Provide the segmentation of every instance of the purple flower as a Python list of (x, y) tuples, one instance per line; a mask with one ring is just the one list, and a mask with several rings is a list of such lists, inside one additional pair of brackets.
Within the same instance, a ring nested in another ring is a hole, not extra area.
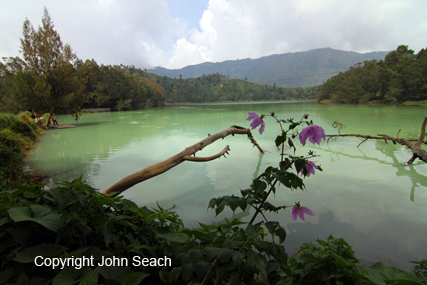
[(309, 139), (311, 143), (316, 144), (314, 143), (320, 144), (322, 137), (325, 141), (326, 138), (324, 130), (322, 127), (315, 125), (310, 125), (303, 129), (299, 135), (300, 142), (301, 142), (303, 146), (305, 146), (307, 138)]
[(295, 222), (297, 219), (297, 214), (303, 222), (304, 220), (305, 222), (304, 214), (307, 214), (311, 216), (315, 216), (315, 214), (308, 208), (300, 205), (299, 201), (292, 209), (292, 218)]
[(307, 171), (307, 175), (305, 176), (309, 177), (312, 173), (313, 175), (315, 174), (315, 170), (313, 169), (318, 169), (318, 166), (314, 163), (310, 161), (308, 161), (303, 167), (300, 172), (303, 176), (304, 174), (304, 167)]
[(261, 135), (264, 132), (265, 124), (261, 117), (258, 116), (255, 112), (249, 111), (248, 112), (249, 116), (247, 119), (248, 121), (253, 120), (251, 124), (249, 125), (253, 128), (251, 129), (254, 129), (260, 125), (262, 126), (260, 128), (259, 131)]

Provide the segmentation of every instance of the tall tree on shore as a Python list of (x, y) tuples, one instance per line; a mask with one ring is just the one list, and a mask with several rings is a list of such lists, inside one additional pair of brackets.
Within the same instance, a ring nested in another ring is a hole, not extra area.
[(35, 30), (28, 19), (25, 20), (23, 26), (23, 37), (21, 40), (21, 51), (23, 55), (23, 60), (16, 58), (10, 58), (7, 63), (11, 71), (15, 73), (18, 92), (17, 99), (28, 109), (32, 109), (38, 114), (49, 111), (51, 117), (57, 107), (61, 105), (66, 106), (69, 111), (77, 112), (80, 106), (86, 99), (83, 92), (83, 87), (82, 83), (76, 75), (74, 65), (77, 58), (68, 44), (63, 44), (57, 31), (54, 30), (54, 26), (46, 7), (42, 21), (42, 26)]

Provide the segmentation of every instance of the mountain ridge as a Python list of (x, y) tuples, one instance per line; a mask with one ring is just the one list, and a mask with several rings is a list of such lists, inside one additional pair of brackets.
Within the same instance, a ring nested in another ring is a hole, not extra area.
[(337, 50), (330, 48), (321, 48), (307, 51), (279, 54), (275, 54), (254, 59), (248, 58), (244, 59), (230, 60), (219, 62), (206, 62), (188, 66), (178, 69), (169, 69), (161, 67), (156, 67), (147, 71), (158, 75), (179, 78), (181, 74), (183, 79), (218, 73), (227, 76), (232, 79), (243, 79), (251, 82), (288, 87), (303, 87), (320, 85), (328, 79), (340, 72), (348, 70), (353, 65), (363, 61), (376, 59), (379, 60), (383, 59), (390, 51), (378, 51), (366, 53), (359, 53), (352, 51), (347, 51)]

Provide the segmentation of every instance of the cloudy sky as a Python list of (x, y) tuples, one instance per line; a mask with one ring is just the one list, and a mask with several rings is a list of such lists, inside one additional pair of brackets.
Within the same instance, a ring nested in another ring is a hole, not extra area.
[(0, 57), (11, 56), (21, 56), (19, 52), (22, 33), (22, 24), (27, 17), (35, 28), (40, 25), (44, 7), (48, 10), (56, 29), (59, 33), (63, 42), (69, 44), (80, 59), (94, 59), (99, 64), (122, 64), (145, 68), (160, 66), (173, 69), (208, 61), (215, 62), (247, 58), (256, 58), (273, 54), (303, 51), (319, 48), (330, 47), (334, 49), (362, 52), (395, 50), (398, 45), (405, 44), (416, 52), (427, 47), (427, 1), (423, 0), (226, 0), (75, 0), (71, 1), (53, 0), (0, 0)]

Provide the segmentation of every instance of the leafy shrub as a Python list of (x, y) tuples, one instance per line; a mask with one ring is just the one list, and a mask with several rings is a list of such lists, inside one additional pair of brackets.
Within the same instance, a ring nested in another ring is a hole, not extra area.
[(356, 258), (354, 252), (349, 244), (343, 239), (334, 238), (331, 234), (326, 241), (319, 239), (316, 240), (319, 245), (318, 247), (312, 243), (306, 243), (302, 245), (296, 255), (290, 258), (288, 275), (294, 280), (298, 280), (298, 284), (355, 284), (357, 280), (363, 278), (363, 275), (356, 266), (359, 262)]
[[(21, 167), (20, 161), (24, 156), (24, 151), (31, 146), (31, 141), (26, 137), (20, 135), (9, 129), (0, 130), (0, 174), (2, 181), (7, 180), (11, 172), (19, 172)], [(4, 189), (2, 184), (0, 190)]]
[[(276, 283), (280, 278), (277, 270), (281, 264), (286, 264), (286, 255), (282, 246), (264, 240), (266, 233), (256, 226), (250, 226), (245, 230), (240, 227), (242, 222), (235, 220), (216, 225), (202, 225), (197, 229), (184, 229), (182, 222), (176, 213), (161, 208), (153, 210), (143, 207), (139, 207), (132, 202), (118, 197), (108, 197), (83, 183), (80, 178), (71, 183), (63, 183), (58, 187), (45, 191), (42, 186), (20, 187), (16, 190), (4, 191), (0, 194), (1, 205), (0, 210), (0, 260), (1, 264), (0, 283), (13, 282), (20, 280), (51, 282), (77, 282), (90, 280), (93, 284), (112, 281), (123, 282), (124, 278), (139, 280), (153, 284), (165, 283), (174, 284), (187, 284), (191, 281), (199, 283), (243, 282), (247, 284), (264, 283)], [(125, 258), (131, 261), (134, 256), (153, 258), (168, 256), (172, 261), (172, 267), (155, 266), (151, 267), (138, 266), (116, 267), (114, 269), (97, 266), (78, 269), (69, 266), (62, 270), (36, 266), (33, 259), (39, 255), (64, 258), (71, 257), (94, 256), (95, 262), (99, 261), (101, 256)]]
[[(38, 132), (37, 131), (37, 126), (31, 122), (35, 122), (28, 115), (27, 118), (29, 119), (23, 119), (24, 116), (9, 114), (4, 114), (0, 113), (0, 127), (1, 129), (5, 129), (7, 128), (13, 130), (15, 133), (20, 134), (29, 138), (33, 141), (37, 136)], [(25, 112), (28, 113), (30, 112)]]

